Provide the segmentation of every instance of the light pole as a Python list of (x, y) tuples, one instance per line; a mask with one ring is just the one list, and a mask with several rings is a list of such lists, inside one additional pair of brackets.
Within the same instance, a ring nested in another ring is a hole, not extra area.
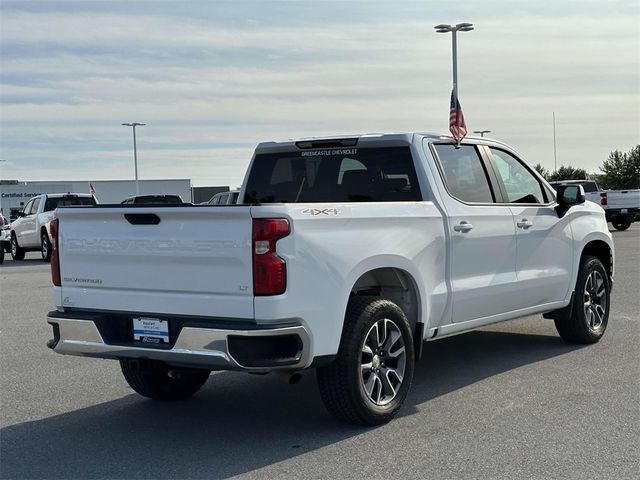
[(484, 137), (484, 134), (487, 134), (492, 132), (489, 130), (476, 130), (478, 131), (473, 131), (473, 133), (478, 134), (480, 134), (481, 137)]
[(128, 126), (132, 127), (133, 133), (134, 160), (135, 178), (136, 195), (139, 195), (138, 170), (137, 163), (137, 157), (136, 134), (136, 126), (144, 126), (147, 124), (141, 123), (133, 122), (131, 123), (122, 123), (123, 126)]
[(456, 33), (459, 31), (464, 32), (473, 30), (474, 28), (471, 23), (460, 23), (454, 26), (446, 24), (439, 24), (434, 27), (437, 33), (452, 33), (452, 45), (453, 67), (453, 89), (455, 98), (458, 99), (457, 82), (457, 42)]
[(556, 138), (556, 125), (555, 112), (553, 112), (553, 141), (554, 161), (554, 172), (557, 171), (557, 159)]

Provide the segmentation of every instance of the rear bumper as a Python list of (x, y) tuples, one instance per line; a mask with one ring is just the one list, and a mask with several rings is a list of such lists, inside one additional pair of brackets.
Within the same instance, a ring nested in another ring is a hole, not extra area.
[(170, 365), (221, 370), (269, 371), (274, 370), (293, 370), (305, 368), (310, 362), (310, 337), (305, 327), (301, 325), (289, 325), (270, 327), (258, 326), (242, 329), (218, 328), (206, 326), (182, 326), (173, 344), (164, 346), (146, 345), (131, 341), (119, 342), (107, 341), (96, 324), (103, 315), (97, 315), (95, 320), (86, 314), (76, 315), (59, 312), (50, 312), (47, 317), (47, 321), (53, 328), (54, 338), (47, 343), (48, 347), (61, 354), (114, 359), (145, 359), (162, 361)]
[(623, 218), (628, 218), (633, 221), (639, 217), (640, 217), (640, 208), (624, 208), (626, 209), (618, 208), (607, 208), (605, 211), (606, 218), (608, 222), (618, 219)]

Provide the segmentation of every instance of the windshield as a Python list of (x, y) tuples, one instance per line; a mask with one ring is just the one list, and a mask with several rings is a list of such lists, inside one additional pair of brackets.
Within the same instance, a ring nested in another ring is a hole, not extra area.
[(411, 154), (408, 147), (388, 147), (384, 148), (344, 148), (305, 150), (271, 154), (259, 154), (255, 157), (247, 184), (245, 199), (245, 203), (299, 203), (322, 202), (367, 202), (418, 201), (422, 199)]
[(84, 205), (96, 205), (96, 201), (94, 197), (65, 196), (63, 197), (52, 197), (47, 198), (44, 211), (52, 211), (59, 207), (73, 206)]

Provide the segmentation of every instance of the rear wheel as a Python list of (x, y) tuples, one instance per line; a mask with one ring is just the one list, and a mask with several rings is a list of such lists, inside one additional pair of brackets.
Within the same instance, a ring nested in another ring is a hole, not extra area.
[(317, 378), (322, 398), (328, 410), (340, 420), (359, 425), (377, 425), (385, 423), (392, 419), (400, 409), (408, 393), (412, 380), (415, 361), (411, 328), (402, 310), (394, 302), (376, 297), (354, 297), (349, 304), (340, 346), (336, 360), (328, 366), (317, 369)]
[(602, 263), (598, 258), (591, 256), (584, 256), (581, 260), (580, 268), (575, 290), (573, 308), (565, 315), (554, 320), (558, 332), (563, 339), (569, 343), (588, 344), (598, 342), (603, 335), (608, 323), (610, 300), (610, 285), (608, 275)]
[(18, 244), (17, 239), (14, 234), (13, 236), (12, 234), (10, 242), (11, 246), (11, 253), (13, 260), (23, 260), (25, 255), (25, 250), (23, 250)]
[(51, 244), (49, 240), (48, 234), (44, 231), (41, 236), (41, 253), (43, 261), (48, 262), (50, 261), (51, 255)]
[(0, 264), (2, 264), (4, 260), (5, 252), (4, 242), (0, 242)]
[(123, 374), (128, 384), (139, 394), (155, 400), (182, 400), (191, 397), (204, 385), (210, 374), (209, 370), (186, 368), (174, 368), (157, 361), (141, 361), (129, 359), (121, 359), (120, 363)]
[(632, 221), (628, 218), (624, 218), (626, 219), (612, 221), (613, 226), (617, 230), (622, 231), (627, 230), (630, 226)]

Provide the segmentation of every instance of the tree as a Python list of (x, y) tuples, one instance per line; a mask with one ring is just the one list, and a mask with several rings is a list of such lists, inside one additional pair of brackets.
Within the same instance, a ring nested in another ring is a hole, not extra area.
[(589, 178), (586, 170), (569, 166), (562, 165), (559, 169), (549, 174), (547, 178), (548, 181), (577, 180), (581, 180)]
[(617, 150), (612, 151), (607, 160), (604, 161), (600, 169), (603, 173), (600, 181), (603, 188), (615, 190), (626, 189), (640, 189), (640, 144), (638, 144), (627, 153), (624, 153)]
[(534, 166), (535, 169), (543, 178), (548, 179), (549, 177), (549, 171), (539, 163)]

